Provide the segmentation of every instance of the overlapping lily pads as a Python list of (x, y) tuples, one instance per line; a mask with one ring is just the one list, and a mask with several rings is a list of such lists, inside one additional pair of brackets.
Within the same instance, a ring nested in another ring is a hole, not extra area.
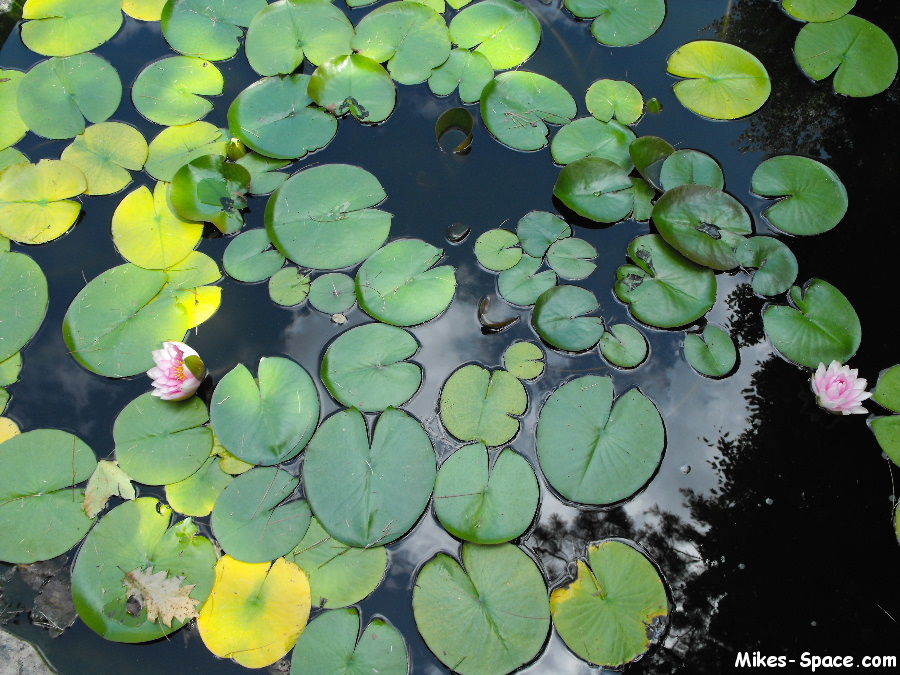
[(255, 282), (267, 279), (281, 269), (285, 261), (284, 256), (278, 251), (273, 249), (271, 242), (265, 229), (261, 228), (255, 228), (242, 233), (232, 240), (223, 254), (223, 265), (227, 273), (232, 277), (243, 282)]
[(544, 211), (532, 211), (521, 218), (517, 225), (516, 232), (525, 253), (536, 258), (542, 258), (551, 244), (558, 240), (572, 235), (571, 227), (560, 216)]
[(632, 190), (633, 185), (628, 175), (628, 171), (614, 162), (599, 156), (586, 156), (565, 166), (559, 176), (553, 190), (554, 195), (577, 214), (597, 222), (613, 223), (623, 219), (631, 213), (634, 205)]
[(506, 301), (514, 305), (523, 306), (533, 305), (543, 293), (557, 284), (557, 274), (551, 270), (540, 271), (543, 259), (524, 254), (518, 264), (511, 268), (500, 273), (498, 280), (498, 291)]
[(240, 230), (243, 225), (243, 218), (241, 211), (246, 205), (246, 193), (249, 187), (250, 175), (245, 168), (235, 163), (226, 162), (223, 156), (216, 154), (199, 156), (183, 166), (174, 174), (168, 193), (171, 204), (183, 218), (195, 221), (211, 222), (224, 234), (230, 234)]
[(472, 52), (466, 49), (453, 48), (444, 63), (433, 70), (428, 80), (431, 91), (437, 96), (450, 96), (458, 87), (461, 100), (465, 103), (473, 103), (479, 100), (485, 86), (494, 78), (494, 69), (486, 56), (478, 51)]
[(635, 134), (629, 129), (616, 121), (606, 122), (600, 121), (592, 117), (578, 119), (562, 127), (551, 142), (551, 153), (555, 162), (564, 165), (587, 156), (593, 156), (605, 158), (619, 165), (626, 171), (630, 171), (633, 166), (629, 151), (630, 144), (635, 140)]
[(756, 293), (766, 296), (774, 296), (785, 292), (796, 280), (798, 272), (798, 263), (795, 255), (784, 243), (773, 237), (761, 237), (750, 237), (741, 242), (735, 252), (737, 261), (743, 268), (754, 269), (751, 284)]
[(695, 184), (711, 186), (720, 190), (724, 189), (724, 176), (721, 168), (714, 158), (702, 152), (688, 149), (675, 151), (664, 160), (660, 170), (660, 180), (662, 188), (666, 191), (679, 186)]
[(114, 193), (123, 189), (133, 180), (129, 171), (138, 171), (143, 167), (148, 155), (148, 145), (142, 134), (132, 126), (116, 122), (103, 122), (86, 128), (61, 154), (61, 159), (78, 168), (84, 175), (87, 183), (86, 194), (101, 195)]
[(153, 177), (161, 181), (171, 182), (175, 174), (182, 166), (199, 157), (210, 154), (225, 156), (226, 150), (226, 141), (220, 129), (205, 121), (198, 121), (184, 125), (169, 127), (160, 132), (150, 143), (145, 169)]

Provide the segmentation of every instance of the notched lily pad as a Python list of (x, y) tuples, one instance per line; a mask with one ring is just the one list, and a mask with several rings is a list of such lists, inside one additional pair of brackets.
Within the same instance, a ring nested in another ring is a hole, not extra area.
[(569, 285), (560, 285), (545, 291), (537, 300), (533, 314), (534, 326), (541, 337), (552, 346), (571, 352), (580, 352), (591, 348), (599, 341), (604, 331), (604, 323), (601, 317), (587, 315), (600, 308), (595, 296), (591, 291), (581, 287)]
[(249, 26), (256, 14), (267, 6), (267, 0), (169, 0), (161, 12), (161, 26), (166, 40), (174, 50), (186, 55), (200, 57), (213, 61), (228, 59), (237, 53), (243, 33), (242, 28)]
[(600, 354), (610, 363), (621, 368), (635, 368), (646, 360), (649, 352), (649, 346), (646, 338), (640, 330), (628, 324), (615, 324), (607, 328), (601, 337), (599, 344)]
[(622, 125), (633, 125), (639, 120), (643, 113), (643, 98), (639, 90), (629, 82), (616, 80), (600, 79), (591, 84), (586, 93), (586, 105), (592, 116), (601, 122), (610, 122), (614, 116)]
[(81, 211), (81, 203), (71, 199), (87, 190), (87, 181), (82, 171), (70, 163), (57, 160), (42, 159), (36, 164), (22, 162), (12, 165), (0, 174), (0, 234), (20, 243), (35, 244), (46, 243), (63, 235), (73, 226)]
[(441, 392), (439, 406), (441, 420), (449, 432), (462, 441), (480, 441), (489, 446), (499, 446), (512, 440), (519, 432), (520, 424), (518, 417), (526, 412), (528, 404), (527, 392), (518, 378), (502, 369), (490, 371), (476, 364), (469, 364), (455, 371), (444, 384)]
[(690, 333), (686, 335), (684, 345), (684, 354), (692, 368), (701, 374), (711, 378), (719, 378), (724, 377), (734, 370), (737, 360), (737, 351), (734, 342), (728, 332), (714, 324), (708, 323), (703, 329), (702, 334)]
[(159, 60), (148, 65), (139, 73), (132, 87), (132, 99), (137, 110), (146, 118), (158, 124), (170, 126), (187, 124), (202, 119), (213, 109), (213, 103), (202, 97), (222, 95), (224, 87), (224, 79), (221, 72), (213, 63), (201, 58), (182, 56), (174, 56)]
[(520, 65), (530, 58), (537, 48), (541, 35), (540, 23), (537, 18), (528, 8), (511, 0), (484, 0), (469, 6), (454, 17), (449, 26), (451, 39), (460, 47), (485, 55), (494, 70), (506, 70)]
[(497, 228), (485, 232), (479, 236), (475, 243), (475, 255), (481, 265), (491, 271), (499, 272), (513, 267), (522, 259), (522, 250), (519, 245), (519, 240), (516, 234), (508, 230)]
[(338, 117), (350, 112), (359, 121), (371, 124), (382, 122), (390, 116), (396, 104), (396, 86), (388, 73), (378, 62), (359, 54), (337, 56), (321, 64), (312, 75), (309, 83), (308, 94), (317, 104)]
[(625, 218), (633, 211), (634, 201), (632, 190), (633, 185), (628, 175), (628, 171), (612, 161), (598, 156), (588, 156), (564, 166), (553, 189), (553, 194), (577, 214), (596, 222), (613, 223)]
[(142, 134), (135, 128), (126, 124), (115, 122), (103, 122), (84, 129), (84, 133), (76, 137), (71, 145), (64, 149), (61, 155), (61, 160), (69, 163), (81, 170), (87, 182), (86, 194), (95, 195), (111, 194), (122, 190), (133, 180), (129, 171), (138, 171), (143, 167), (148, 155), (148, 145)]
[(600, 43), (612, 46), (625, 46), (639, 43), (653, 35), (661, 25), (665, 17), (666, 9), (664, 0), (566, 0), (565, 5), (575, 16), (583, 18), (594, 18), (591, 28), (592, 33)]

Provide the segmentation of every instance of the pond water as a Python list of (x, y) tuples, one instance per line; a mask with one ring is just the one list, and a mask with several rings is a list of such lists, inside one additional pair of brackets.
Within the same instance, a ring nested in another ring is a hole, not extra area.
[[(540, 562), (550, 589), (564, 580), (568, 563), (591, 542), (617, 536), (639, 543), (657, 564), (668, 586), (672, 608), (669, 629), (658, 647), (627, 669), (634, 673), (729, 673), (739, 652), (755, 651), (799, 660), (802, 653), (863, 656), (900, 654), (900, 550), (893, 529), (896, 467), (882, 455), (862, 416), (834, 417), (819, 412), (809, 392), (807, 373), (777, 357), (762, 332), (761, 300), (748, 290), (748, 274), (719, 274), (719, 295), (708, 321), (728, 327), (739, 347), (739, 366), (731, 377), (710, 381), (693, 371), (682, 356), (683, 331), (643, 328), (652, 350), (646, 363), (631, 371), (612, 369), (594, 350), (574, 356), (547, 348), (547, 372), (528, 386), (529, 408), (512, 446), (537, 466), (534, 433), (541, 405), (560, 384), (578, 374), (612, 375), (618, 394), (635, 385), (655, 403), (665, 420), (667, 444), (661, 468), (644, 491), (615, 508), (589, 509), (568, 505), (542, 483), (539, 516), (520, 542)], [(873, 385), (879, 371), (897, 362), (896, 332), (887, 328), (896, 305), (897, 229), (890, 214), (898, 168), (898, 87), (862, 100), (836, 96), (829, 81), (813, 84), (797, 68), (791, 48), (800, 26), (770, 0), (672, 0), (659, 33), (635, 47), (603, 47), (557, 2), (523, 1), (543, 25), (540, 49), (522, 68), (543, 74), (566, 86), (585, 116), (584, 92), (597, 78), (625, 79), (664, 105), (661, 114), (647, 114), (634, 129), (639, 136), (658, 135), (679, 148), (700, 149), (720, 161), (728, 190), (750, 210), (758, 234), (770, 231), (761, 214), (769, 203), (750, 193), (750, 176), (762, 160), (778, 154), (802, 154), (822, 160), (842, 178), (850, 197), (849, 212), (833, 231), (788, 242), (800, 262), (799, 283), (816, 276), (835, 284), (855, 306), (863, 323), (863, 344), (851, 363)], [(478, 234), (501, 225), (510, 229), (529, 210), (560, 211), (551, 191), (560, 170), (546, 149), (528, 154), (501, 146), (478, 121), (470, 154), (442, 153), (435, 140), (435, 120), (459, 99), (435, 97), (424, 85), (398, 86), (398, 107), (386, 122), (370, 128), (344, 117), (331, 144), (289, 168), (292, 172), (317, 163), (353, 163), (375, 174), (389, 196), (380, 207), (394, 214), (392, 237), (417, 237), (442, 248), (459, 281), (456, 297), (442, 317), (411, 330), (422, 346), (415, 359), (425, 370), (423, 386), (405, 408), (425, 424), (441, 461), (462, 444), (444, 432), (436, 412), (440, 388), (454, 370), (469, 361), (496, 368), (513, 340), (540, 340), (530, 323), (530, 312), (493, 300), (497, 316), (522, 318), (503, 333), (484, 333), (478, 319), (479, 300), (496, 292), (496, 275), (479, 267), (472, 248)], [(149, 389), (145, 376), (111, 381), (83, 370), (68, 353), (59, 328), (67, 307), (89, 279), (123, 262), (110, 239), (110, 218), (123, 194), (84, 198), (85, 216), (68, 235), (45, 246), (21, 247), (42, 266), (50, 285), (50, 304), (42, 328), (23, 352), (24, 366), (6, 413), (23, 429), (60, 428), (78, 435), (102, 458), (113, 457), (112, 424), (124, 405)], [(254, 368), (260, 357), (286, 355), (317, 375), (324, 349), (340, 332), (370, 320), (357, 306), (341, 327), (306, 304), (289, 310), (272, 304), (265, 283), (243, 284), (224, 276), (220, 311), (187, 337), (218, 381), (239, 362)], [(192, 627), (142, 646), (107, 642), (79, 621), (55, 639), (19, 613), (4, 628), (32, 642), (60, 674), (246, 673), (244, 667), (212, 656)], [(773, 95), (760, 111), (739, 121), (715, 122), (688, 112), (676, 99), (664, 63), (676, 48), (698, 38), (725, 40), (749, 50), (764, 63), (773, 81)], [(381, 614), (400, 630), (408, 643), (413, 673), (448, 673), (417, 632), (410, 604), (416, 572), (440, 550), (457, 555), (460, 543), (440, 527), (431, 507), (409, 535), (389, 547), (389, 574), (375, 592), (359, 604), (364, 621)], [(581, 284), (597, 294), (606, 324), (634, 322), (612, 289), (629, 242), (653, 226), (629, 220), (607, 227), (577, 219), (573, 230), (599, 250), (598, 270)], [(147, 62), (171, 53), (157, 25), (127, 18), (118, 35), (95, 51), (115, 63), (126, 89)], [(571, 653), (553, 630), (541, 655), (521, 672), (579, 675), (599, 671)], [(227, 88), (206, 120), (227, 127), (225, 103), (258, 78), (241, 54), (220, 64)], [(868, 0), (853, 11), (897, 37), (900, 16), (894, 0)], [(25, 49), (14, 28), (0, 55), (2, 67), (26, 70), (43, 58)], [(17, 146), (32, 159), (58, 156), (70, 141), (47, 141), (30, 134)], [(113, 119), (130, 122), (150, 140), (160, 129), (137, 114), (127, 94)], [(246, 228), (262, 226), (267, 197), (253, 197), (245, 214)], [(230, 238), (210, 236), (198, 248), (220, 262)], [(457, 221), (473, 228), (468, 240), (454, 246), (444, 239), (448, 226)], [(316, 376), (325, 417), (339, 408)], [(163, 490), (141, 486), (140, 494), (164, 498)], [(141, 172), (127, 191), (153, 180)], [(370, 9), (349, 10), (354, 24)]]

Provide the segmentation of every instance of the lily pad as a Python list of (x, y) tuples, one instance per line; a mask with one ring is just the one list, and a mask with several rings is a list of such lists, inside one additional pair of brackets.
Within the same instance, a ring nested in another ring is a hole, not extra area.
[(674, 87), (676, 96), (685, 107), (702, 116), (717, 119), (737, 119), (748, 115), (759, 109), (768, 98), (771, 91), (771, 81), (765, 68), (755, 56), (735, 45), (718, 41), (698, 40), (682, 46), (669, 57), (668, 72), (678, 77), (689, 78), (677, 83)]
[(502, 450), (491, 465), (489, 452), (483, 443), (474, 443), (460, 448), (443, 463), (438, 473), (435, 485), (435, 512), (442, 525), (456, 537), (479, 544), (496, 544), (512, 540), (524, 533), (533, 521), (539, 500), (539, 486), (533, 469), (526, 459), (509, 448)]
[(884, 370), (880, 373), (875, 387), (873, 391), (873, 400), (886, 409), (896, 413), (900, 413), (900, 365), (896, 365), (892, 367)]
[(245, 46), (246, 54), (251, 67), (260, 75), (267, 76), (292, 73), (302, 64), (304, 57), (317, 66), (334, 57), (352, 53), (350, 42), (354, 34), (353, 25), (344, 13), (327, 0), (279, 0), (268, 5), (254, 16), (247, 30)]
[(521, 382), (513, 375), (502, 369), (490, 371), (476, 364), (469, 364), (455, 371), (443, 385), (439, 402), (441, 419), (447, 430), (462, 441), (480, 441), (489, 446), (503, 445), (513, 439), (519, 432), (520, 422), (517, 417), (525, 414), (528, 404), (527, 392)]
[(179, 169), (191, 161), (205, 155), (214, 154), (225, 156), (226, 150), (226, 142), (221, 130), (206, 121), (197, 121), (190, 124), (166, 128), (151, 141), (145, 168), (148, 174), (160, 181), (171, 182)]
[(216, 538), (222, 548), (235, 559), (249, 563), (258, 563), (271, 561), (290, 552), (305, 536), (310, 520), (310, 510), (306, 500), (289, 499), (299, 484), (299, 479), (286, 471), (275, 467), (256, 467), (237, 476), (223, 491), (216, 502), (212, 512), (211, 523)]
[(784, 0), (782, 6), (785, 11), (792, 16), (802, 21), (813, 22), (826, 22), (838, 19), (847, 14), (856, 4), (858, 0)]
[(161, 125), (173, 126), (186, 124), (202, 119), (212, 110), (213, 104), (201, 96), (216, 96), (222, 94), (224, 87), (224, 79), (220, 70), (211, 62), (201, 58), (182, 56), (172, 56), (150, 63), (138, 75), (132, 87), (132, 99), (138, 112), (151, 121)]
[(324, 421), (307, 448), (304, 463), (304, 488), (314, 514), (332, 536), (350, 545), (364, 547), (387, 544), (405, 535), (422, 515), (431, 497), (436, 473), (436, 459), (429, 436), (416, 419), (399, 409), (389, 408), (378, 418), (370, 443), (365, 417), (356, 409), (341, 410)]
[(213, 61), (228, 59), (236, 54), (240, 46), (240, 39), (243, 33), (242, 27), (247, 27), (258, 12), (268, 6), (266, 0), (170, 0), (163, 9), (161, 15), (161, 26), (166, 40), (174, 50), (186, 55), (200, 57)]
[(664, 328), (672, 328), (688, 324), (705, 315), (716, 301), (717, 281), (711, 269), (693, 263), (667, 244), (659, 235), (642, 235), (629, 244), (628, 254), (635, 264), (621, 266), (618, 271), (615, 291), (618, 298), (629, 305), (631, 313), (640, 321), (649, 325)]
[(588, 156), (571, 163), (564, 167), (559, 176), (552, 193), (577, 214), (596, 222), (614, 223), (626, 218), (632, 211), (634, 203), (632, 191), (633, 185), (628, 175), (628, 171), (610, 160), (595, 156)]
[(853, 97), (867, 97), (880, 93), (889, 87), (895, 78), (898, 70), (898, 56), (896, 48), (889, 35), (876, 25), (854, 15), (846, 15), (838, 19), (824, 23), (807, 23), (798, 35), (794, 47), (795, 56), (801, 69), (814, 80), (819, 81), (835, 73), (833, 84), (835, 92)]
[(516, 231), (525, 253), (536, 258), (542, 258), (551, 244), (560, 239), (572, 235), (571, 227), (560, 216), (544, 211), (531, 211), (519, 220)]
[(627, 172), (634, 168), (629, 152), (629, 147), (636, 137), (632, 131), (618, 122), (603, 122), (591, 117), (576, 119), (561, 128), (551, 143), (551, 153), (555, 162), (563, 165), (568, 164), (584, 157), (593, 156), (605, 158), (619, 165)]
[(301, 452), (312, 436), (318, 423), (320, 407), (318, 393), (312, 379), (303, 367), (288, 359), (280, 357), (266, 357), (259, 360), (258, 381), (243, 364), (239, 364), (220, 380), (214, 392), (211, 405), (211, 422), (220, 443), (230, 452), (244, 461), (257, 464), (271, 465), (287, 461)]
[(719, 189), (703, 185), (684, 185), (668, 190), (657, 202), (653, 211), (653, 220), (663, 238), (686, 257), (699, 264), (718, 270), (728, 270), (738, 266), (734, 251), (747, 235), (753, 233), (752, 222), (745, 208), (733, 197)]
[(122, 0), (92, 0), (86, 3), (81, 0), (27, 0), (22, 9), (22, 18), (29, 20), (21, 26), (22, 41), (32, 51), (48, 56), (69, 56), (89, 51), (104, 43), (117, 33), (122, 23)]
[(592, 83), (586, 92), (585, 98), (587, 107), (592, 116), (602, 122), (610, 122), (614, 116), (622, 125), (633, 125), (639, 120), (643, 113), (643, 98), (639, 90), (629, 82), (617, 80), (601, 79)]
[(486, 127), (497, 140), (514, 149), (531, 151), (546, 147), (549, 131), (547, 124), (566, 125), (577, 115), (577, 106), (571, 95), (558, 83), (540, 74), (519, 70), (501, 73), (485, 86), (481, 99), (481, 114)]
[(406, 361), (415, 355), (420, 346), (412, 334), (400, 328), (377, 323), (371, 323), (358, 326), (340, 335), (326, 350), (322, 364), (322, 380), (334, 398), (343, 405), (356, 408), (365, 412), (382, 411), (390, 407), (400, 407), (409, 401), (419, 389), (423, 376), (422, 369), (418, 364)]
[(490, 62), (493, 70), (506, 70), (520, 65), (529, 59), (536, 50), (541, 38), (540, 24), (536, 16), (524, 6), (511, 0), (483, 0), (467, 7), (453, 18), (449, 26), (451, 38), (459, 47), (483, 54)]
[(499, 272), (513, 267), (522, 259), (522, 250), (519, 246), (519, 239), (515, 233), (501, 228), (496, 228), (485, 232), (479, 236), (475, 243), (475, 255), (481, 265), (489, 270)]
[(84, 174), (76, 167), (64, 161), (44, 159), (35, 164), (25, 163), (15, 163), (0, 174), (0, 235), (21, 243), (36, 244), (45, 243), (61, 236), (73, 226), (81, 210), (81, 203), (70, 199), (82, 193), (88, 188)]
[(222, 492), (232, 481), (233, 477), (221, 469), (221, 458), (210, 456), (195, 473), (181, 481), (166, 485), (165, 490), (166, 500), (176, 511), (185, 515), (197, 517), (204, 517), (209, 515)]
[[(46, 314), (48, 303), (48, 287), (46, 277), (38, 264), (30, 257), (22, 253), (8, 251), (0, 253), (0, 318), (0, 363), (5, 363), (15, 355), (30, 341), (41, 325)], [(5, 381), (4, 386), (13, 383)]]
[(276, 304), (287, 307), (292, 307), (300, 304), (307, 298), (311, 287), (311, 281), (309, 276), (301, 272), (297, 267), (287, 266), (274, 273), (269, 280), (268, 289), (271, 298)]
[(204, 605), (197, 623), (203, 642), (212, 653), (223, 658), (231, 658), (247, 668), (262, 668), (273, 664), (284, 656), (293, 648), (307, 623), (310, 611), (310, 592), (308, 580), (303, 571), (293, 563), (281, 558), (271, 563), (245, 563), (225, 554), (215, 565), (215, 583), (208, 600)]
[(423, 82), (429, 78), (432, 70), (445, 62), (450, 54), (450, 39), (446, 22), (435, 10), (418, 2), (391, 2), (377, 8), (361, 19), (356, 27), (356, 34), (351, 41), (351, 45), (356, 52), (378, 63), (386, 63), (392, 78), (399, 83), (410, 85)]
[(246, 205), (245, 195), (249, 187), (250, 173), (240, 165), (227, 162), (221, 155), (211, 154), (199, 157), (182, 166), (173, 177), (168, 193), (171, 204), (182, 217), (187, 219), (213, 223), (223, 234), (229, 234), (239, 231), (243, 225), (243, 218), (240, 212)]
[(265, 156), (280, 159), (300, 158), (327, 145), (337, 132), (337, 121), (333, 115), (311, 105), (312, 101), (307, 92), (310, 75), (296, 74), (282, 77), (263, 78), (245, 89), (234, 100), (228, 110), (229, 127), (232, 133), (248, 147)]
[(223, 255), (223, 266), (229, 275), (239, 281), (251, 283), (266, 280), (283, 267), (285, 260), (284, 256), (278, 251), (273, 249), (271, 242), (265, 229), (261, 228), (255, 228), (241, 233), (230, 242)]
[(542, 349), (533, 342), (525, 341), (520, 341), (514, 343), (507, 348), (503, 355), (503, 361), (505, 369), (520, 380), (534, 380), (544, 372), (545, 366), (545, 355)]
[(900, 445), (900, 415), (891, 415), (889, 416), (881, 416), (868, 419), (867, 423), (880, 447), (885, 454), (896, 464), (900, 465), (900, 451), (897, 450)]
[(552, 346), (571, 352), (579, 352), (589, 349), (597, 344), (604, 331), (604, 323), (602, 317), (586, 316), (600, 308), (595, 296), (591, 291), (577, 286), (561, 285), (545, 291), (536, 302), (533, 315), (534, 326), (541, 337)]
[(251, 176), (249, 191), (255, 195), (263, 195), (270, 194), (288, 179), (288, 174), (276, 170), (291, 164), (289, 160), (281, 160), (267, 157), (254, 152), (248, 152), (234, 161), (247, 169)]
[(763, 310), (763, 324), (767, 336), (777, 351), (790, 361), (815, 369), (819, 363), (830, 363), (833, 359), (845, 364), (856, 352), (861, 340), (861, 326), (858, 316), (849, 301), (837, 288), (820, 279), (811, 279), (803, 287), (791, 286), (788, 298), (791, 306), (767, 305)]
[(597, 267), (595, 263), (591, 262), (598, 254), (595, 248), (588, 242), (582, 239), (574, 237), (568, 237), (554, 242), (548, 250), (546, 255), (548, 264), (561, 278), (569, 280), (578, 280), (587, 278)]
[[(22, 152), (15, 148), (11, 148), (0, 149), (0, 174), (12, 165), (20, 163), (28, 163), (29, 161), (27, 157)], [(0, 115), (3, 115), (2, 111), (0, 111)], [(0, 75), (0, 79), (2, 79), (2, 75)]]
[(143, 168), (148, 155), (148, 145), (142, 134), (135, 128), (126, 124), (115, 122), (103, 122), (86, 128), (61, 154), (61, 159), (78, 168), (84, 175), (87, 182), (86, 195), (102, 195), (115, 193), (123, 189), (133, 180), (129, 171), (137, 171)]
[(447, 554), (440, 553), (423, 567), (416, 578), (413, 594), (413, 609), (417, 628), (433, 653), (446, 665), (461, 675), (505, 675), (534, 659), (543, 647), (550, 627), (550, 611), (545, 582), (539, 568), (528, 555), (512, 544), (485, 546), (468, 543), (462, 546), (462, 565)]
[(542, 259), (533, 257), (529, 255), (523, 255), (518, 264), (512, 268), (501, 272), (498, 278), (498, 291), (507, 302), (519, 306), (529, 306), (534, 304), (543, 293), (557, 284), (557, 275), (553, 270), (538, 271), (542, 264)]
[(134, 18), (144, 21), (160, 21), (162, 10), (167, 0), (124, 0), (123, 5), (123, 11), (128, 15)]
[(450, 96), (458, 87), (460, 98), (463, 103), (474, 103), (480, 100), (484, 87), (494, 78), (494, 70), (488, 58), (480, 52), (472, 52), (466, 49), (453, 48), (445, 62), (433, 70), (428, 81), (431, 92), (438, 96)]
[(305, 536), (287, 557), (306, 572), (311, 588), (312, 606), (330, 609), (349, 606), (360, 601), (371, 594), (384, 579), (388, 565), (388, 553), (384, 546), (377, 546), (362, 548), (350, 546), (339, 541), (326, 532), (317, 519), (313, 516)]
[(339, 116), (349, 112), (360, 121), (372, 124), (384, 121), (389, 117), (396, 104), (396, 86), (387, 71), (376, 61), (358, 54), (352, 54), (335, 57), (321, 64), (311, 76), (308, 91), (310, 97), (319, 105)]
[(381, 203), (387, 196), (376, 176), (359, 167), (341, 164), (325, 164), (300, 171), (289, 179), (270, 196), (265, 215), (267, 232), (276, 248), (298, 265), (315, 269), (333, 270), (353, 266), (369, 257), (383, 245), (389, 235), (392, 217), (390, 213), (371, 208)]
[(636, 138), (628, 149), (635, 166), (646, 181), (658, 190), (662, 191), (660, 175), (662, 166), (666, 158), (676, 151), (673, 145), (661, 138), (653, 136), (647, 136)]
[(654, 404), (635, 387), (615, 400), (612, 378), (589, 375), (568, 381), (555, 391), (541, 410), (536, 437), (538, 457), (545, 477), (551, 486), (566, 499), (576, 503), (599, 505), (611, 504), (631, 497), (650, 481), (661, 463), (665, 445), (665, 430), (662, 418)]
[(317, 277), (312, 282), (309, 293), (309, 302), (312, 307), (321, 312), (328, 314), (334, 314), (345, 313), (356, 304), (356, 292), (353, 278), (341, 273), (331, 273)]
[(737, 360), (737, 350), (729, 333), (715, 324), (708, 323), (704, 328), (702, 334), (690, 333), (686, 335), (684, 345), (684, 352), (688, 362), (694, 370), (705, 376), (713, 378), (720, 378), (729, 374), (735, 367)]
[(48, 139), (67, 139), (81, 134), (85, 128), (85, 120), (94, 123), (104, 122), (115, 113), (121, 100), (122, 86), (118, 73), (108, 61), (92, 53), (60, 58), (52, 58), (41, 62), (32, 67), (20, 81), (17, 100), (19, 113), (23, 122), (35, 133)]
[(146, 604), (136, 616), (129, 605), (130, 590), (125, 586), (126, 574), (152, 568), (155, 573), (164, 572), (169, 578), (181, 577), (181, 588), (192, 587), (188, 595), (199, 605), (206, 600), (213, 585), (216, 554), (213, 545), (207, 538), (198, 535), (198, 529), (191, 519), (184, 519), (171, 526), (172, 509), (153, 498), (143, 497), (119, 505), (105, 515), (88, 536), (76, 557), (72, 574), (72, 594), (80, 618), (93, 630), (109, 640), (128, 643), (147, 642), (161, 638), (180, 628), (190, 620), (172, 619), (168, 625), (159, 619), (149, 620)]
[(700, 151), (687, 149), (675, 151), (664, 160), (660, 172), (660, 182), (663, 190), (668, 191), (678, 186), (695, 184), (711, 186), (720, 190), (724, 189), (724, 175), (721, 168), (714, 158)]
[(798, 270), (798, 262), (792, 251), (782, 242), (772, 237), (760, 237), (748, 237), (738, 246), (735, 252), (737, 261), (742, 267), (756, 270), (753, 274), (751, 283), (754, 291), (760, 295), (773, 296), (783, 293), (796, 281)]
[(600, 43), (612, 46), (625, 46), (640, 43), (654, 34), (662, 24), (666, 14), (665, 0), (566, 0), (565, 5), (575, 16), (583, 18), (594, 18), (591, 28), (592, 33)]
[(354, 607), (330, 611), (320, 615), (308, 626), (298, 641), (292, 655), (290, 675), (319, 675), (324, 672), (345, 675), (406, 675), (409, 671), (409, 658), (405, 641), (399, 631), (381, 618), (374, 618), (360, 634), (361, 622), (358, 609)]
[(645, 222), (649, 220), (653, 211), (654, 205), (652, 200), (656, 197), (656, 191), (644, 178), (629, 176), (633, 186), (631, 190), (634, 202), (634, 207), (631, 216), (632, 219), (639, 222)]
[[(17, 352), (0, 362), (0, 386), (5, 387), (15, 383), (18, 381), (22, 365), (22, 359), (21, 352)], [(3, 256), (0, 256), (1, 261)]]
[(83, 511), (84, 491), (70, 487), (89, 479), (97, 464), (93, 451), (76, 436), (60, 430), (40, 429), (16, 435), (0, 444), (0, 526), (4, 534), (0, 542), (0, 560), (16, 564), (24, 564), (51, 559), (67, 551), (82, 539), (94, 523)]
[[(4, 120), (0, 128), (0, 149), (7, 149), (22, 139), (29, 129), (18, 112), (17, 99), (19, 84), (24, 75), (21, 71), (10, 69), (0, 69), (0, 119)], [(494, 76), (492, 70), (488, 81)]]
[(761, 163), (753, 173), (751, 185), (754, 193), (767, 197), (784, 197), (766, 210), (763, 214), (776, 229), (795, 235), (814, 235), (830, 230), (840, 222), (849, 207), (846, 189), (837, 175), (825, 165), (813, 159), (800, 156), (786, 155), (772, 158)]
[(647, 339), (640, 330), (628, 324), (615, 324), (607, 328), (601, 338), (599, 344), (600, 354), (610, 363), (621, 368), (635, 368), (646, 360), (649, 350)]
[(443, 257), (443, 251), (420, 240), (409, 239), (392, 242), (374, 253), (360, 268), (356, 277), (357, 294), (361, 308), (378, 321), (399, 326), (414, 326), (428, 321), (442, 314), (452, 301), (456, 288), (455, 269), (451, 266), (433, 267)]
[(649, 649), (659, 631), (655, 627), (663, 625), (668, 616), (668, 599), (664, 583), (657, 568), (635, 547), (619, 540), (609, 540), (589, 546), (587, 563), (579, 558), (577, 562), (577, 576), (566, 586), (553, 591), (550, 601), (554, 624), (564, 642), (580, 657), (592, 663), (620, 666), (638, 659)]

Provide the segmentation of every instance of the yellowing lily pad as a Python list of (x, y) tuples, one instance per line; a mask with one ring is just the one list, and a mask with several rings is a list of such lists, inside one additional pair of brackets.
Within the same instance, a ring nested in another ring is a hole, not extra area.
[(21, 26), (22, 41), (33, 51), (48, 56), (68, 56), (86, 52), (104, 43), (116, 34), (122, 22), (122, 0), (27, 0), (22, 11), (22, 18), (31, 20)]
[(87, 181), (86, 194), (97, 195), (113, 194), (124, 188), (133, 180), (129, 171), (138, 171), (143, 167), (148, 155), (148, 145), (142, 134), (135, 128), (129, 125), (117, 122), (103, 122), (89, 127), (68, 146), (61, 154), (61, 160), (68, 162), (81, 170)]
[(0, 234), (20, 243), (39, 244), (54, 240), (70, 229), (81, 211), (81, 204), (70, 199), (83, 193), (87, 187), (87, 182), (82, 172), (76, 167), (64, 161), (43, 159), (38, 164), (18, 163), (8, 167), (0, 176)]
[(18, 88), (20, 80), (25, 76), (21, 71), (0, 69), (0, 122), (0, 148), (4, 149), (13, 145), (23, 138), (28, 129), (18, 112), (17, 101)]
[(175, 174), (182, 166), (203, 155), (214, 154), (225, 156), (227, 143), (221, 130), (208, 122), (198, 121), (190, 124), (166, 128), (151, 141), (145, 168), (147, 173), (158, 180), (171, 182)]

